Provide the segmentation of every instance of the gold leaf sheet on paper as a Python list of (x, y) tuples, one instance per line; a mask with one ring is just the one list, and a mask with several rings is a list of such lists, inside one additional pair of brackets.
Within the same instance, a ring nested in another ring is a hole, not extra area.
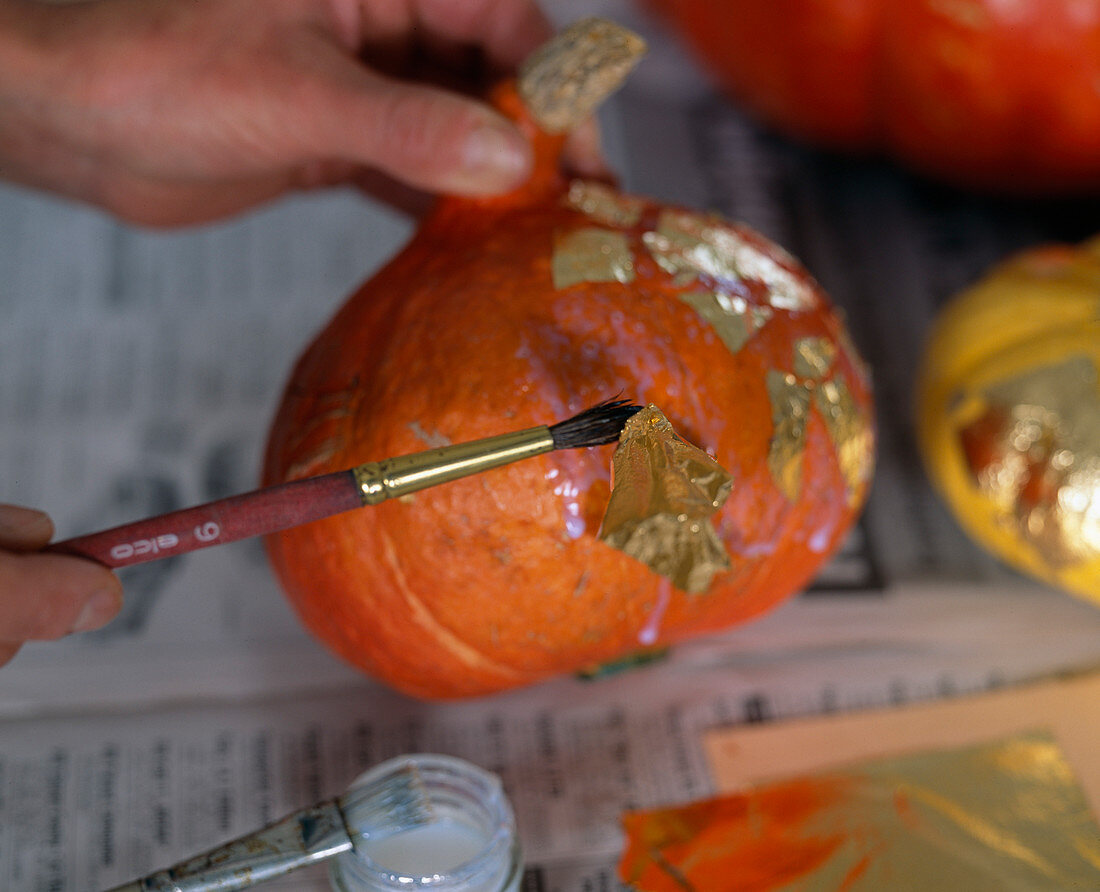
[(727, 890), (819, 890), (823, 892), (927, 892), (976, 892), (1024, 889), (1034, 892), (1100, 888), (1100, 828), (1089, 811), (1085, 796), (1060, 748), (1049, 735), (1038, 731), (966, 748), (928, 751), (858, 764), (845, 769), (804, 776), (674, 808), (628, 813), (622, 819), (629, 840), (620, 864), (620, 877), (639, 892), (723, 892)]
[(710, 520), (727, 498), (732, 487), (732, 478), (708, 453), (679, 439), (666, 417), (652, 404), (634, 415), (625, 426), (613, 458), (612, 490), (599, 535), (601, 540), (642, 562), (685, 592), (705, 593), (716, 573), (730, 569), (730, 559)]

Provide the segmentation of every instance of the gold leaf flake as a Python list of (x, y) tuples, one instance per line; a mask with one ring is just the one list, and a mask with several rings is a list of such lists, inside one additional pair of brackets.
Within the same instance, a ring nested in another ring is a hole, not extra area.
[(565, 201), (568, 206), (585, 214), (597, 222), (605, 225), (619, 227), (629, 227), (635, 225), (640, 219), (645, 203), (642, 199), (625, 195), (605, 184), (591, 181), (574, 180), (570, 185)]
[(613, 22), (596, 17), (587, 17), (573, 23), (529, 56), (521, 67), (517, 81), (517, 89), (525, 104), (541, 127), (549, 133), (563, 133), (579, 125), (609, 95), (619, 86), (646, 51), (646, 43), (640, 36)]
[(768, 467), (777, 486), (790, 502), (796, 502), (801, 495), (803, 457), (805, 448), (806, 428), (811, 396), (810, 388), (799, 382), (795, 375), (771, 369), (766, 375), (766, 384), (772, 409), (773, 432), (769, 448)]
[(635, 277), (633, 259), (626, 236), (618, 232), (596, 227), (587, 227), (559, 234), (555, 240), (552, 262), (552, 275), (555, 288), (560, 289), (584, 282), (611, 282), (631, 283)]
[(794, 372), (801, 378), (816, 380), (824, 378), (836, 359), (837, 347), (832, 341), (822, 337), (809, 337), (798, 339), (794, 344)]
[(710, 520), (727, 498), (732, 487), (732, 478), (711, 456), (679, 438), (667, 418), (652, 404), (628, 420), (613, 457), (612, 492), (598, 538), (640, 561), (684, 591), (694, 593), (706, 592), (715, 574), (731, 568), (729, 557)]
[(715, 226), (716, 219), (666, 208), (660, 215), (656, 231), (643, 233), (643, 241), (657, 263), (672, 276), (687, 273), (695, 277), (701, 274), (726, 283), (732, 283), (740, 280), (732, 247)]
[(741, 297), (728, 295), (718, 291), (694, 291), (679, 295), (681, 300), (693, 307), (700, 316), (712, 326), (719, 337), (732, 353), (736, 353), (766, 322), (773, 315), (769, 307), (752, 307)]
[(848, 387), (842, 379), (836, 378), (822, 383), (815, 391), (815, 404), (825, 423), (827, 431), (835, 451), (840, 469), (845, 481), (849, 505), (854, 508), (860, 501), (873, 469), (873, 434), (869, 420), (854, 400)]
[(1077, 355), (1057, 364), (1045, 365), (987, 388), (982, 393), (959, 398), (970, 416), (958, 430), (976, 487), (998, 507), (1001, 521), (1032, 546), (1053, 571), (1100, 557), (1100, 376), (1092, 358)]
[[(666, 208), (659, 217), (657, 229), (643, 234), (643, 242), (659, 266), (671, 275), (687, 273), (712, 279), (719, 284), (733, 285), (744, 280), (758, 280), (767, 287), (769, 302), (774, 308), (794, 311), (810, 309), (817, 305), (817, 299), (807, 280), (787, 269), (720, 218)], [(775, 247), (776, 255), (786, 258), (786, 253)]]

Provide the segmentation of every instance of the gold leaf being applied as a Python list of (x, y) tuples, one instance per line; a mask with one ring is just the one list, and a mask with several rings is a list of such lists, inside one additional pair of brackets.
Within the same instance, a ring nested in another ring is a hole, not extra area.
[(675, 587), (692, 594), (707, 591), (715, 574), (731, 568), (730, 558), (709, 519), (729, 497), (733, 478), (706, 452), (682, 440), (662, 413), (652, 404), (628, 420), (613, 458), (611, 495), (598, 538), (650, 567), (655, 572), (669, 579)]

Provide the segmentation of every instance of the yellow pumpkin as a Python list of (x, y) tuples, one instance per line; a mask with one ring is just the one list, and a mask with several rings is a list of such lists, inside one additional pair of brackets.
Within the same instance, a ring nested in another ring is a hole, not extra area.
[(918, 379), (917, 424), (920, 448), (931, 479), (962, 526), (975, 539), (1012, 566), (1043, 581), (1100, 602), (1100, 242), (1099, 238), (1080, 246), (1048, 245), (1031, 249), (1004, 261), (946, 306), (933, 327)]

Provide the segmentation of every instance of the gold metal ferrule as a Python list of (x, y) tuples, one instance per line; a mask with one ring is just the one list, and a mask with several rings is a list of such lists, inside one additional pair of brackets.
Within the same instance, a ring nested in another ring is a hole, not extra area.
[(554, 442), (548, 426), (540, 426), (520, 431), (364, 464), (352, 469), (363, 505), (376, 505), (388, 499), (408, 494), (554, 450)]

